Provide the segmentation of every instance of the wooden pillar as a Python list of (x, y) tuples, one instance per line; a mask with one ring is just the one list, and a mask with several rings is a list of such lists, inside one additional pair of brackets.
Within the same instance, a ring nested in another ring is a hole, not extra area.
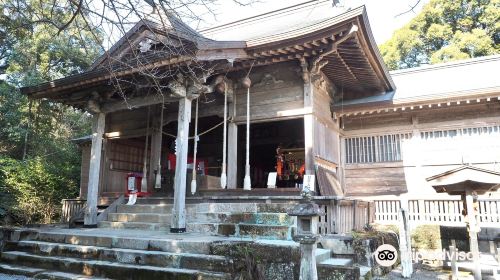
[(148, 187), (151, 191), (155, 186), (155, 177), (157, 172), (161, 172), (158, 165), (160, 159), (162, 155), (162, 129), (160, 126), (160, 111), (156, 110), (153, 110), (153, 115), (152, 128), (150, 132), (151, 138), (151, 145), (149, 166), (148, 183)]
[(186, 186), (187, 164), (189, 124), (191, 117), (191, 99), (185, 97), (179, 100), (178, 125), (176, 143), (176, 163), (174, 185), (174, 206), (172, 216), (172, 221), (170, 231), (173, 233), (181, 233), (186, 231), (186, 212), (185, 208)]
[(482, 279), (481, 274), (481, 269), (479, 255), (479, 249), (477, 235), (477, 223), (473, 206), (473, 198), (471, 190), (467, 190), (465, 199), (466, 201), (466, 205), (467, 217), (469, 225), (470, 250), (473, 256), (473, 268), (474, 280), (478, 280)]
[(310, 108), (310, 111), (304, 115), (304, 138), (305, 160), (305, 175), (315, 175), (314, 166), (314, 153), (313, 149), (314, 141), (314, 117), (312, 113), (313, 101), (313, 84), (309, 81), (305, 81), (304, 86), (304, 109)]
[(105, 125), (105, 113), (97, 113), (93, 116), (92, 125), (92, 141), (89, 170), (89, 175), (87, 195), (87, 207), (84, 214), (84, 227), (97, 227), (97, 205), (100, 176), (100, 172), (102, 151), (102, 143)]

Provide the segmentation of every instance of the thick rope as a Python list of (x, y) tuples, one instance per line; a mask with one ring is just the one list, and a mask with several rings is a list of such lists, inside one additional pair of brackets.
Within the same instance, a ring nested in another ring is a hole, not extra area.
[[(220, 126), (224, 124), (224, 121), (221, 121), (221, 122), (210, 128), (201, 133), (198, 133), (198, 137), (208, 133), (212, 131)], [(173, 138), (177, 138), (177, 136), (166, 132), (162, 132), (162, 134)], [(193, 137), (188, 137), (189, 140), (195, 139), (195, 136), (191, 136)]]
[[(158, 157), (157, 168), (157, 172), (155, 178), (155, 187), (156, 189), (160, 189), (161, 187), (161, 156)], [(163, 125), (164, 105), (164, 95), (162, 95), (162, 100), (160, 118), (160, 123), (159, 127), (160, 131), (163, 131)], [(162, 139), (162, 134), (159, 134), (158, 140), (160, 144), (160, 148), (161, 147)]]
[(220, 181), (222, 190), (223, 189), (225, 189), (227, 184), (226, 169), (226, 159), (227, 139), (227, 86), (225, 82), (224, 83), (224, 116), (223, 137), (223, 154), (222, 165), (221, 176)]
[(192, 181), (191, 182), (191, 193), (194, 195), (196, 193), (197, 185), (196, 179), (197, 163), (196, 164), (197, 156), (197, 150), (198, 138), (197, 132), (198, 130), (198, 105), (199, 101), (197, 98), (196, 102), (195, 113), (195, 123), (194, 138), (195, 136), (194, 142), (193, 161)]
[(249, 160), (250, 156), (250, 143), (249, 145), (250, 139), (250, 89), (248, 86), (247, 91), (247, 111), (246, 118), (247, 116), (246, 125), (246, 156), (245, 167), (244, 188), (246, 190), (251, 190), (250, 166)]

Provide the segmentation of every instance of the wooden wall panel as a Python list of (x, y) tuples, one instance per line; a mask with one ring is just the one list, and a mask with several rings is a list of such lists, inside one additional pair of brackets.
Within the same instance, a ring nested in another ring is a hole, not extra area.
[(82, 145), (81, 146), (81, 156), (82, 154), (81, 163), (80, 194), (81, 199), (82, 198), (86, 198), (87, 194), (88, 181), (89, 175), (90, 153), (90, 144), (84, 144)]
[[(303, 108), (304, 104), (303, 99), (303, 87), (297, 86), (286, 86), (282, 87), (276, 87), (269, 91), (255, 91), (252, 87), (250, 94), (250, 109), (251, 119), (265, 119), (278, 118), (281, 112)], [(238, 91), (236, 94), (236, 117), (242, 118), (246, 116), (246, 108), (247, 104), (246, 99), (246, 92), (242, 92)]]
[[(142, 173), (142, 169), (144, 152), (144, 147), (138, 144), (138, 142), (130, 142), (126, 140), (108, 140), (108, 144), (107, 146), (108, 150), (106, 154), (107, 158), (106, 163), (101, 166), (107, 169), (105, 173), (104, 184), (101, 193), (122, 193), (125, 191), (126, 181), (126, 177), (128, 173), (136, 172), (137, 173)], [(148, 150), (147, 154), (149, 159), (150, 154)]]
[[(146, 120), (148, 112), (146, 107), (141, 108), (130, 110), (125, 110), (107, 114), (106, 118), (106, 125), (105, 132), (112, 132), (128, 130), (141, 129), (146, 128)], [(151, 115), (156, 111), (151, 108)]]
[(339, 133), (330, 126), (326, 125), (316, 118), (314, 121), (314, 142), (313, 151), (314, 155), (321, 158), (337, 164), (341, 163), (340, 162), (340, 155), (339, 151), (340, 147), (340, 142)]
[[(294, 62), (290, 63), (283, 63), (271, 66), (254, 68), (250, 76), (252, 83), (250, 90), (250, 105), (251, 119), (268, 119), (279, 118), (279, 112), (291, 110), (302, 109), (304, 105), (303, 98), (304, 100), (304, 86), (300, 70), (297, 63)], [(237, 120), (246, 117), (247, 90), (243, 88), (237, 88), (235, 92), (236, 116)]]
[(313, 97), (313, 114), (324, 121), (324, 122), (333, 123), (331, 110), (331, 106), (332, 100), (326, 88), (322, 87), (315, 86), (313, 90), (314, 90)]
[(346, 195), (394, 195), (406, 192), (407, 190), (403, 165), (396, 163), (388, 167), (373, 165), (370, 167), (349, 166), (345, 168), (345, 185)]
[(496, 102), (473, 104), (477, 101), (471, 101), (472, 104), (461, 106), (455, 106), (437, 108), (439, 107), (435, 106), (433, 110), (429, 110), (425, 113), (421, 113), (417, 114), (420, 124), (436, 123), (436, 120), (439, 120), (438, 125), (440, 121), (441, 122), (450, 121), (464, 121), (471, 120), (479, 118), (500, 117), (500, 103)]

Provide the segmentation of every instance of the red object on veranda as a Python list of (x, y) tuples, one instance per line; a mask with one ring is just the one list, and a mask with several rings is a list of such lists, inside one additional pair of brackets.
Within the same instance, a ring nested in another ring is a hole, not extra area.
[(136, 192), (138, 197), (142, 197), (151, 195), (151, 193), (147, 192), (142, 192), (141, 187), (141, 183), (142, 177), (143, 179), (142, 173), (128, 173), (126, 179), (125, 196), (127, 197), (131, 194), (135, 192), (135, 194)]
[[(167, 159), (168, 161), (168, 170), (174, 171), (176, 166), (176, 155), (172, 153), (168, 153)], [(208, 168), (206, 160), (202, 159), (197, 159), (196, 162), (196, 166), (199, 168), (203, 168), (203, 173), (204, 175), (208, 175)], [(189, 165), (193, 163), (193, 157), (189, 157), (188, 155), (187, 164)], [(201, 166), (200, 164), (201, 162)]]

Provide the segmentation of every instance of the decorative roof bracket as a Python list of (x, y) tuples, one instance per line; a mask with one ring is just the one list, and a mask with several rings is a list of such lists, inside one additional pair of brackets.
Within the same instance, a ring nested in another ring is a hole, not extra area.
[[(347, 34), (343, 35), (332, 43), (327, 49), (314, 58), (312, 60), (308, 68), (307, 64), (308, 64), (305, 58), (303, 57), (300, 58), (303, 71), (307, 71), (307, 74), (303, 73), (304, 81), (308, 81), (317, 79), (320, 75), (320, 72), (323, 67), (328, 64), (328, 60), (323, 60), (323, 58), (335, 52), (337, 52), (337, 48), (339, 45), (355, 35), (359, 29), (359, 28), (356, 24), (352, 24)], [(305, 77), (306, 74), (309, 77)]]

